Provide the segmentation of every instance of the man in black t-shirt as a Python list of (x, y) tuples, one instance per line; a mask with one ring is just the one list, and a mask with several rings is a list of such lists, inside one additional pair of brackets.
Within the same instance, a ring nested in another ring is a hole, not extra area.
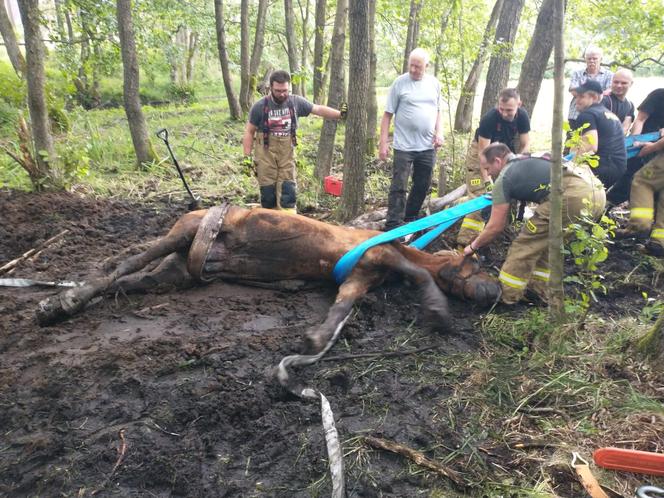
[(618, 70), (613, 76), (611, 84), (611, 92), (603, 97), (601, 104), (616, 115), (620, 121), (622, 125), (624, 133), (627, 134), (635, 118), (635, 111), (634, 104), (626, 98), (627, 93), (633, 82), (633, 75), (631, 71), (623, 68)]
[[(581, 143), (573, 150), (577, 156), (589, 153), (596, 154), (600, 158), (597, 166), (593, 167), (593, 171), (603, 183), (606, 189), (610, 188), (624, 173), (626, 169), (626, 153), (624, 141), (624, 133), (620, 122), (616, 115), (611, 112), (599, 103), (602, 97), (602, 87), (597, 81), (589, 80), (577, 88), (576, 106), (579, 113), (577, 120), (579, 127), (583, 127)], [(592, 166), (592, 161), (587, 162)]]
[[(467, 193), (470, 198), (481, 195), (491, 188), (491, 179), (483, 173), (480, 167), (479, 154), (490, 144), (496, 142), (506, 144), (512, 153), (525, 153), (529, 151), (529, 139), (530, 123), (528, 114), (521, 106), (520, 96), (516, 89), (508, 88), (502, 90), (499, 95), (497, 106), (486, 113), (481, 119), (474, 138), (469, 147), (466, 159), (466, 177)], [(473, 213), (466, 216), (462, 221), (461, 228), (457, 236), (457, 245), (464, 246), (475, 237), (485, 226), (480, 213)]]
[[(630, 133), (632, 135), (636, 135), (654, 132), (664, 128), (664, 88), (653, 90), (640, 105), (638, 108), (638, 112)], [(628, 159), (626, 172), (622, 176), (608, 193), (607, 198), (612, 204), (617, 205), (629, 199), (632, 180), (636, 172), (640, 170), (646, 163), (654, 157), (653, 144), (646, 144), (641, 150), (639, 156)]]

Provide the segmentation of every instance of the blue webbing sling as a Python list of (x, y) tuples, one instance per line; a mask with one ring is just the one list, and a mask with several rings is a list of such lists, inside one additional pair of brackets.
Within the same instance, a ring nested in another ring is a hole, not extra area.
[[(337, 262), (333, 271), (333, 275), (338, 284), (343, 282), (367, 250), (377, 245), (390, 242), (403, 236), (433, 227), (438, 227), (424, 235), (429, 238), (427, 242), (422, 245), (410, 244), (414, 247), (421, 249), (459, 219), (470, 213), (480, 210), (492, 204), (489, 196), (484, 195), (431, 215), (412, 222), (376, 236), (361, 243), (349, 251)], [(435, 231), (439, 232), (430, 237), (430, 233)]]
[[(339, 285), (344, 281), (367, 250), (377, 245), (390, 242), (403, 236), (433, 227), (434, 228), (408, 245), (421, 250), (461, 218), (470, 213), (483, 209), (491, 204), (491, 196), (483, 195), (434, 214), (412, 222), (376, 236), (363, 242), (346, 253), (336, 264), (332, 274)], [(660, 140), (660, 135), (658, 131), (644, 134), (626, 137), (625, 144), (628, 159), (639, 154), (641, 147), (635, 147), (633, 142), (650, 142)], [(562, 158), (567, 161), (573, 158), (575, 154), (571, 153)]]

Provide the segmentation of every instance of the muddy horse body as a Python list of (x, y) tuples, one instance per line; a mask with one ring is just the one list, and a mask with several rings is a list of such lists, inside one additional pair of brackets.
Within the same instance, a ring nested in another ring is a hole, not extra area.
[[(76, 313), (92, 298), (103, 293), (120, 289), (127, 291), (145, 290), (163, 283), (190, 285), (196, 280), (217, 278), (253, 282), (333, 280), (332, 272), (336, 263), (346, 252), (380, 232), (333, 225), (299, 215), (259, 208), (251, 210), (232, 206), (223, 210), (223, 222), (212, 233), (212, 240), (198, 264), (192, 262), (195, 257), (197, 233), (204, 228), (212, 213), (207, 210), (196, 211), (183, 215), (166, 235), (156, 241), (145, 251), (122, 261), (115, 270), (92, 279), (81, 287), (70, 289), (41, 302), (37, 314), (40, 324), (47, 324)], [(476, 262), (451, 251), (430, 254), (395, 243), (375, 247), (368, 250), (343, 284), (324, 324), (307, 333), (313, 348), (319, 348), (350, 309), (355, 301), (372, 287), (381, 283), (389, 272), (397, 272), (413, 282), (419, 290), (424, 311), (430, 324), (443, 329), (449, 328), (451, 323), (444, 291), (464, 299), (472, 299), (484, 304), (492, 303), (499, 296), (500, 288), (496, 280), (481, 272)], [(163, 260), (155, 268), (144, 269), (157, 260)]]

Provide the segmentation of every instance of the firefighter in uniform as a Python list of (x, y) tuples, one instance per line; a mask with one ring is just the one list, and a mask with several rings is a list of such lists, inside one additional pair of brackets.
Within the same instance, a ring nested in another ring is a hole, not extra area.
[[(504, 230), (509, 213), (509, 207), (512, 200), (534, 202), (539, 204), (533, 216), (525, 222), (518, 236), (512, 243), (500, 272), (499, 279), (503, 291), (502, 301), (507, 304), (519, 302), (528, 288), (545, 299), (549, 277), (548, 260), (548, 227), (551, 207), (549, 200), (551, 162), (540, 158), (517, 158), (505, 144), (498, 143), (487, 146), (479, 156), (481, 166), (495, 181), (492, 193), (492, 206), (490, 218), (482, 232), (463, 249), (464, 255), (469, 256), (490, 243)], [(606, 199), (603, 186), (586, 165), (579, 166), (569, 163), (564, 165), (563, 176), (563, 224), (576, 222), (584, 209), (592, 217), (598, 219), (603, 213)]]
[[(492, 189), (491, 179), (482, 172), (479, 161), (479, 155), (490, 143), (499, 142), (505, 144), (514, 153), (527, 153), (529, 149), (529, 139), (530, 123), (528, 114), (521, 106), (520, 96), (516, 89), (507, 88), (500, 91), (497, 106), (486, 113), (481, 119), (474, 138), (469, 147), (466, 158), (466, 175), (467, 197), (472, 198), (479, 196)], [(458, 245), (463, 247), (473, 240), (484, 227), (484, 223), (481, 212), (475, 212), (464, 217), (456, 239)]]
[[(291, 77), (287, 71), (277, 70), (270, 75), (270, 93), (252, 106), (242, 140), (245, 168), (255, 168), (260, 190), (261, 207), (295, 211), (296, 203), (296, 187), (295, 164), (293, 151), (297, 143), (296, 134), (298, 118), (314, 114), (326, 119), (337, 120), (345, 118), (347, 108), (346, 104), (341, 104), (341, 110), (336, 110), (327, 106), (314, 104), (297, 95), (289, 95)], [(251, 156), (252, 148), (254, 153), (253, 160)]]
[(627, 228), (617, 232), (616, 237), (621, 238), (632, 236), (650, 237), (645, 246), (649, 254), (664, 258), (664, 138), (661, 138), (651, 146), (650, 153), (656, 152), (655, 156), (634, 175), (630, 192), (630, 218)]
[(642, 147), (637, 158), (646, 164), (634, 174), (630, 191), (630, 219), (627, 228), (616, 233), (617, 237), (639, 236), (650, 237), (645, 247), (650, 254), (664, 258), (664, 88), (653, 90), (638, 108), (638, 114), (632, 129), (632, 134), (648, 133), (659, 130), (661, 138), (657, 141), (644, 143), (634, 143)]

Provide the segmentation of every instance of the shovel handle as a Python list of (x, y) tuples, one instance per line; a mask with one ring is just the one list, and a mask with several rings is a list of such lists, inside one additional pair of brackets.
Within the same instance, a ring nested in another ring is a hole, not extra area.
[(168, 140), (168, 130), (165, 128), (163, 128), (156, 132), (156, 136), (165, 142), (169, 141)]

